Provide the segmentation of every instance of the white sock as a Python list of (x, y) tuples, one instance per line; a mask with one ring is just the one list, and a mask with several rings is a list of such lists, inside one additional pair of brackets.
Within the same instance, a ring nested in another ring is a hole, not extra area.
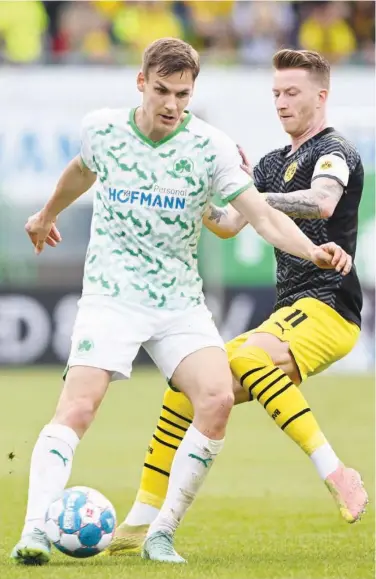
[(151, 523), (147, 536), (157, 531), (162, 531), (170, 533), (174, 533), (184, 515), (194, 499), (212, 465), (215, 458), (223, 448), (224, 440), (211, 440), (201, 433), (192, 423), (186, 433), (175, 455), (172, 465), (166, 499), (156, 519)]
[(309, 456), (317, 470), (320, 477), (324, 480), (332, 473), (337, 469), (340, 463), (339, 459), (330, 445), (327, 441)]
[(22, 534), (29, 533), (36, 527), (43, 530), (46, 511), (55, 497), (63, 491), (70, 477), (73, 455), (79, 441), (77, 434), (68, 426), (53, 424), (49, 424), (42, 429), (33, 451), (31, 459), (29, 482), (28, 502), (24, 528)]
[(159, 509), (148, 504), (137, 501), (136, 500), (130, 511), (125, 519), (125, 523), (132, 526), (145, 525), (150, 525), (156, 518), (159, 513)]

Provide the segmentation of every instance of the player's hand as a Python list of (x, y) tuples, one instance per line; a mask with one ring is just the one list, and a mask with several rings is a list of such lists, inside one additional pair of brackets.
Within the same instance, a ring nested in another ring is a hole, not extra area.
[(42, 211), (41, 211), (28, 218), (25, 229), (31, 241), (35, 248), (35, 252), (38, 256), (43, 251), (45, 244), (54, 247), (62, 240), (60, 233), (55, 224), (56, 219), (49, 217)]
[(241, 168), (251, 177), (253, 177), (252, 172), (252, 167), (244, 151), (240, 145), (237, 145), (238, 150), (242, 160)]
[(315, 248), (313, 252), (312, 261), (319, 267), (323, 269), (333, 269), (345, 276), (351, 271), (352, 265), (352, 258), (339, 246), (333, 242), (329, 242)]

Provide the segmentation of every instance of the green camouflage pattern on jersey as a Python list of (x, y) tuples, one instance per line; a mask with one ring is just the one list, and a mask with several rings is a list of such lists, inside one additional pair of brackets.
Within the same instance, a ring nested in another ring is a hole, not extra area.
[[(152, 142), (140, 133), (134, 122), (134, 110), (113, 110), (107, 109), (88, 114), (83, 123), (81, 155), (84, 163), (98, 175), (94, 188), (94, 206), (90, 240), (85, 263), (83, 294), (94, 294), (108, 295), (123, 301), (136, 302), (144, 306), (171, 309), (183, 309), (203, 302), (202, 284), (197, 265), (197, 250), (204, 212), (212, 197), (221, 133), (190, 114), (173, 134), (158, 142)], [(231, 194), (245, 188), (244, 178), (234, 189)]]

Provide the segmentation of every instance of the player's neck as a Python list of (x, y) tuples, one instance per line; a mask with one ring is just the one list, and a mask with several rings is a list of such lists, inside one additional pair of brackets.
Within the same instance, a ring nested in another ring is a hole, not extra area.
[(166, 128), (165, 130), (155, 129), (151, 120), (147, 116), (142, 106), (136, 109), (135, 118), (135, 122), (138, 128), (144, 136), (152, 141), (157, 142), (163, 139), (173, 132), (174, 132), (184, 119), (187, 114), (184, 112), (176, 126), (170, 129)]
[(325, 129), (328, 125), (326, 119), (324, 118), (309, 126), (305, 132), (298, 136), (291, 136), (291, 142), (292, 146), (291, 149), (290, 154), (292, 154), (298, 150), (301, 146), (304, 143)]

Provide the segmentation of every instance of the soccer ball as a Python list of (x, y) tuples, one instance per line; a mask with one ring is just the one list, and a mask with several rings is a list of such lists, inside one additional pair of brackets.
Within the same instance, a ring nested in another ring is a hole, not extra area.
[(46, 514), (45, 530), (49, 539), (58, 550), (70, 556), (78, 558), (84, 558), (92, 556), (107, 548), (113, 537), (116, 526), (116, 514), (113, 506), (101, 493), (91, 488), (80, 486), (76, 486), (66, 490), (52, 502)]

